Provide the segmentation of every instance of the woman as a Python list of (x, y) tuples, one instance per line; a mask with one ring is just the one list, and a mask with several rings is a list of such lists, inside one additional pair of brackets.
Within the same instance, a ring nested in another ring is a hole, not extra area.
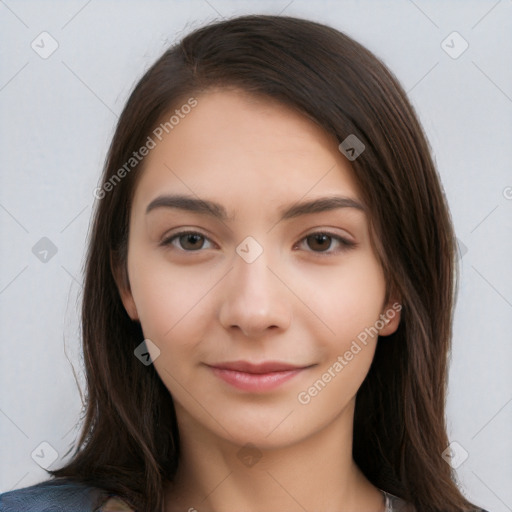
[(373, 54), (337, 30), (310, 21), (278, 16), (245, 16), (199, 28), (166, 52), (140, 80), (122, 113), (111, 146), (100, 187), (87, 258), (82, 317), (84, 353), (88, 390), (87, 415), (74, 458), (63, 468), (49, 472), (57, 479), (3, 495), (0, 510), (40, 510), (43, 503), (75, 510), (204, 511), (252, 510), (387, 511), (480, 511), (459, 492), (450, 466), (442, 456), (448, 445), (444, 407), (454, 288), (454, 235), (445, 199), (420, 125), (397, 80)]

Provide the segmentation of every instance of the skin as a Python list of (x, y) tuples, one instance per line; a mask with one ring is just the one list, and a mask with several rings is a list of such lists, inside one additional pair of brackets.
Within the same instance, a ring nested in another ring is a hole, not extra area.
[[(279, 220), (279, 210), (297, 202), (338, 195), (361, 202), (350, 164), (337, 148), (338, 143), (309, 119), (283, 105), (238, 91), (225, 89), (207, 92), (197, 97), (198, 105), (147, 155), (132, 203), (127, 264), (129, 283), (118, 280), (121, 297), (130, 317), (141, 322), (144, 335), (161, 350), (153, 365), (175, 401), (182, 453), (175, 483), (168, 483), (166, 510), (231, 511), (384, 511), (382, 494), (364, 476), (351, 458), (355, 396), (369, 369), (378, 339), (374, 337), (306, 404), (299, 403), (298, 394), (310, 388), (349, 348), (361, 331), (375, 324), (392, 303), (385, 304), (385, 277), (370, 240), (368, 220), (364, 210), (348, 207)], [(306, 368), (272, 391), (244, 392), (219, 379), (206, 364), (240, 360), (253, 362), (282, 361)], [(182, 194), (223, 204), (230, 218), (223, 221), (206, 214), (161, 206), (145, 213), (149, 203), (162, 194)], [(250, 235), (264, 251), (249, 264), (235, 250)], [(260, 459), (253, 466), (245, 464), (239, 452), (249, 442)], [(316, 239), (309, 234), (326, 231), (356, 244), (348, 249), (334, 238)], [(207, 238), (175, 237), (166, 247), (160, 244), (182, 230), (195, 231)], [(398, 313), (379, 330), (383, 337), (395, 331), (400, 319)]]

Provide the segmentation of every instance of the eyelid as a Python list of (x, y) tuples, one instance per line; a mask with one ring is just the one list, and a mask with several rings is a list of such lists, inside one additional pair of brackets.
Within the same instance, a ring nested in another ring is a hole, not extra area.
[(325, 251), (320, 251), (306, 250), (305, 252), (316, 255), (320, 256), (328, 256), (337, 254), (341, 252), (349, 250), (354, 248), (358, 245), (357, 242), (328, 230), (318, 229), (314, 231), (309, 232), (302, 237), (294, 246), (294, 249), (298, 244), (305, 243), (308, 237), (316, 235), (325, 235), (337, 241), (341, 245), (337, 250), (333, 250), (329, 249)]
[[(294, 249), (299, 245), (306, 242), (308, 237), (316, 235), (325, 235), (338, 242), (340, 246), (335, 250), (328, 249), (324, 251), (320, 251), (306, 250), (305, 252), (320, 256), (327, 256), (337, 254), (344, 251), (349, 250), (357, 246), (356, 242), (326, 229), (318, 229), (315, 231), (310, 231), (302, 236), (297, 243), (295, 243), (292, 249)], [(164, 247), (174, 245), (173, 242), (182, 236), (191, 235), (198, 235), (204, 238), (204, 240), (218, 247), (212, 239), (201, 231), (197, 229), (184, 229), (184, 230), (173, 233), (163, 238), (159, 245)], [(202, 247), (195, 250), (188, 250), (175, 246), (177, 250), (186, 253), (198, 253), (203, 252), (204, 248)]]
[[(164, 247), (169, 246), (174, 246), (173, 241), (178, 239), (182, 236), (189, 235), (199, 235), (207, 241), (213, 245), (216, 245), (211, 238), (199, 230), (197, 229), (186, 229), (164, 236), (159, 245)], [(203, 248), (195, 250), (188, 250), (180, 248), (175, 246), (177, 250), (182, 252), (193, 253), (197, 253), (202, 252)]]

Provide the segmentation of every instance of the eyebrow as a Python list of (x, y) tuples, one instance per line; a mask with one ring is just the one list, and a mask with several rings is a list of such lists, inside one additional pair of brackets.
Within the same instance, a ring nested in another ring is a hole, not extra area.
[[(233, 220), (234, 217), (228, 216), (225, 208), (220, 204), (214, 201), (192, 197), (185, 195), (163, 195), (156, 198), (150, 202), (146, 209), (146, 214), (158, 208), (172, 208), (211, 216), (222, 221)], [(343, 208), (353, 208), (364, 212), (365, 209), (362, 204), (352, 198), (340, 196), (329, 196), (303, 202), (294, 203), (279, 210), (280, 220), (296, 218), (304, 215), (323, 212)]]

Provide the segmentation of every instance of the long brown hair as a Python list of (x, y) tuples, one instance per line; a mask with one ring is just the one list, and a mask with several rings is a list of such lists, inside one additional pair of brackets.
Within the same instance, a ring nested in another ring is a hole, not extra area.
[(85, 268), (82, 319), (83, 352), (87, 382), (86, 419), (71, 462), (51, 475), (79, 480), (124, 496), (138, 510), (151, 512), (163, 509), (163, 484), (174, 477), (179, 459), (179, 437), (172, 398), (152, 365), (144, 366), (133, 354), (144, 337), (139, 323), (131, 320), (122, 305), (114, 277), (116, 271), (126, 276), (127, 241), (131, 200), (144, 161), (117, 180), (111, 179), (144, 143), (163, 117), (191, 97), (215, 87), (233, 87), (275, 99), (307, 116), (341, 142), (352, 133), (366, 146), (364, 152), (351, 164), (369, 214), (371, 230), (388, 283), (388, 294), (400, 297), (403, 308), (398, 331), (378, 344), (373, 363), (357, 395), (354, 423), (354, 460), (373, 484), (414, 504), (420, 512), (457, 512), (477, 509), (460, 494), (453, 472), (441, 455), (448, 444), (445, 422), (445, 398), (455, 282), (454, 235), (448, 209), (424, 133), (406, 95), (394, 76), (373, 54), (343, 33), (324, 25), (292, 17), (255, 15), (217, 22), (194, 31), (170, 49), (145, 73), (130, 97), (119, 120), (105, 166), (93, 220)]

